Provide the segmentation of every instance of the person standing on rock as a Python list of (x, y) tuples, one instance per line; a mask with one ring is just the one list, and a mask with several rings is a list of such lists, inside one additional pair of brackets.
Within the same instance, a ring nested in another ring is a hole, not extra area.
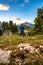
[(23, 24), (21, 24), (20, 27), (20, 36), (23, 35), (21, 36), (25, 36), (24, 29), (25, 29)]

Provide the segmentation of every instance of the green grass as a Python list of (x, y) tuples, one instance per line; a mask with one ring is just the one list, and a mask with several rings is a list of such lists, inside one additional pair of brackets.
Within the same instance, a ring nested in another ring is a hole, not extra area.
[(5, 49), (12, 49), (16, 48), (17, 45), (21, 43), (28, 43), (33, 46), (35, 47), (39, 45), (43, 45), (43, 35), (39, 35), (31, 36), (23, 36), (25, 37), (20, 36), (17, 34), (18, 35), (14, 34), (12, 35), (8, 35), (0, 36), (0, 48)]
[[(40, 46), (38, 45), (43, 45), (43, 35), (39, 35), (31, 36), (24, 36), (24, 37), (17, 35), (19, 34), (14, 34), (12, 35), (8, 35), (0, 36), (0, 48), (4, 50), (14, 50), (17, 46), (18, 44), (23, 43), (27, 43), (35, 47)], [(41, 53), (28, 54), (28, 56), (26, 56), (25, 61), (27, 58), (27, 61), (25, 65), (43, 65), (43, 53), (39, 52)], [(23, 52), (22, 50), (22, 52), (18, 50), (18, 51), (14, 53), (13, 51), (14, 54), (12, 54), (16, 56), (16, 54), (22, 54)], [(12, 57), (11, 57), (10, 61), (14, 62), (13, 61), (12, 59), (16, 59)], [(0, 65), (7, 65), (7, 62), (6, 64), (2, 63)], [(10, 65), (12, 65), (11, 62)], [(23, 60), (23, 62), (24, 62), (24, 61)], [(9, 65), (9, 64), (8, 63), (8, 65)]]

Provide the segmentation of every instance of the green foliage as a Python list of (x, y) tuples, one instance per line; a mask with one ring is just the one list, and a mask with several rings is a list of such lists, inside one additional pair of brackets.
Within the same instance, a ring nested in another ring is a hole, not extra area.
[(9, 23), (9, 30), (12, 31), (13, 25), (13, 21), (10, 20)]
[[(14, 51), (11, 53), (9, 60), (10, 60), (9, 64), (6, 63), (6, 64), (1, 63), (0, 65), (19, 65), (18, 63), (16, 64), (16, 61), (17, 59), (21, 60), (22, 65), (43, 65), (43, 61), (42, 58), (43, 58), (43, 53), (42, 54), (40, 53), (39, 54), (36, 54), (36, 53), (35, 54), (30, 54), (28, 53), (29, 54), (25, 53), (26, 52), (26, 50), (19, 50), (19, 49), (17, 49), (17, 45), (21, 43), (29, 43), (29, 45), (35, 46), (34, 47), (36, 47), (41, 45), (43, 45), (43, 35), (36, 35), (36, 36), (27, 36), (27, 37), (25, 36), (25, 37), (22, 37), (16, 34), (16, 35), (13, 34), (13, 35), (5, 35), (5, 36), (0, 36), (0, 48), (2, 48), (3, 50), (16, 50), (16, 51)], [(24, 64), (24, 62), (26, 63)], [(17, 50), (16, 49), (17, 49)], [(27, 54), (27, 55), (26, 54)], [(28, 56), (27, 55), (28, 55)], [(26, 62), (25, 62), (26, 61)]]
[(0, 36), (2, 36), (2, 29), (0, 29)]
[(17, 23), (13, 24), (13, 21), (9, 21), (9, 29), (12, 33), (13, 34), (17, 32), (18, 32), (18, 28), (16, 24)]
[(5, 32), (5, 22), (3, 20), (2, 27), (3, 32)]
[(43, 8), (39, 8), (37, 11), (37, 18), (35, 18), (35, 21), (34, 19), (35, 24), (34, 31), (37, 33), (43, 33)]
[(7, 30), (8, 32), (8, 22), (4, 22), (3, 20), (2, 27), (3, 32), (5, 32)]
[(12, 31), (12, 33), (14, 33), (18, 32), (18, 28), (16, 24), (16, 22), (13, 26)]
[(5, 22), (5, 28), (8, 32), (8, 22)]
[(6, 30), (8, 34), (9, 31), (12, 32), (13, 35), (14, 33), (18, 32), (18, 28), (16, 24), (13, 24), (13, 21), (10, 20), (9, 23), (4, 21), (3, 20), (2, 27), (3, 32), (6, 32)]
[(41, 8), (39, 8), (37, 12), (37, 16), (39, 16), (43, 14), (43, 7)]
[(0, 48), (3, 49), (10, 50), (15, 49), (16, 46), (21, 43), (25, 43), (26, 42), (35, 47), (40, 46), (38, 45), (43, 45), (43, 35), (30, 36), (25, 36), (23, 37), (17, 34), (12, 34), (14, 35), (9, 34), (9, 35), (0, 36)]

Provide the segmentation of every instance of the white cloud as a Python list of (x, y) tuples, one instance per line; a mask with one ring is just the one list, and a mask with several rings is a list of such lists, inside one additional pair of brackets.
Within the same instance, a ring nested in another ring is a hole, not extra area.
[(16, 23), (18, 25), (24, 22), (24, 21), (21, 20), (21, 18), (13, 16), (15, 17), (12, 18), (10, 19), (14, 22), (12, 23)]
[[(25, 7), (25, 3), (27, 3), (31, 1), (29, 0), (24, 0), (24, 3), (19, 4), (20, 7)], [(19, 1), (20, 0), (18, 0), (18, 1)]]
[(17, 0), (16, 0), (8, 0), (12, 2), (14, 2), (12, 1), (17, 2)]
[(0, 4), (0, 10), (9, 10), (9, 6), (5, 4)]
[(29, 2), (29, 0), (24, 0), (24, 2)]
[(17, 17), (13, 17), (12, 20), (16, 20), (16, 21), (21, 19)]
[(20, 7), (24, 7), (26, 5), (22, 4), (19, 4)]

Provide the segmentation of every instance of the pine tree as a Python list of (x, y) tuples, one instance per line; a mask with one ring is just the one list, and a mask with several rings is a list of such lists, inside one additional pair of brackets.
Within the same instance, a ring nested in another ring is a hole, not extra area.
[(36, 33), (40, 33), (43, 32), (43, 8), (39, 8), (37, 11), (37, 16), (34, 21), (35, 22), (35, 26), (34, 30)]

